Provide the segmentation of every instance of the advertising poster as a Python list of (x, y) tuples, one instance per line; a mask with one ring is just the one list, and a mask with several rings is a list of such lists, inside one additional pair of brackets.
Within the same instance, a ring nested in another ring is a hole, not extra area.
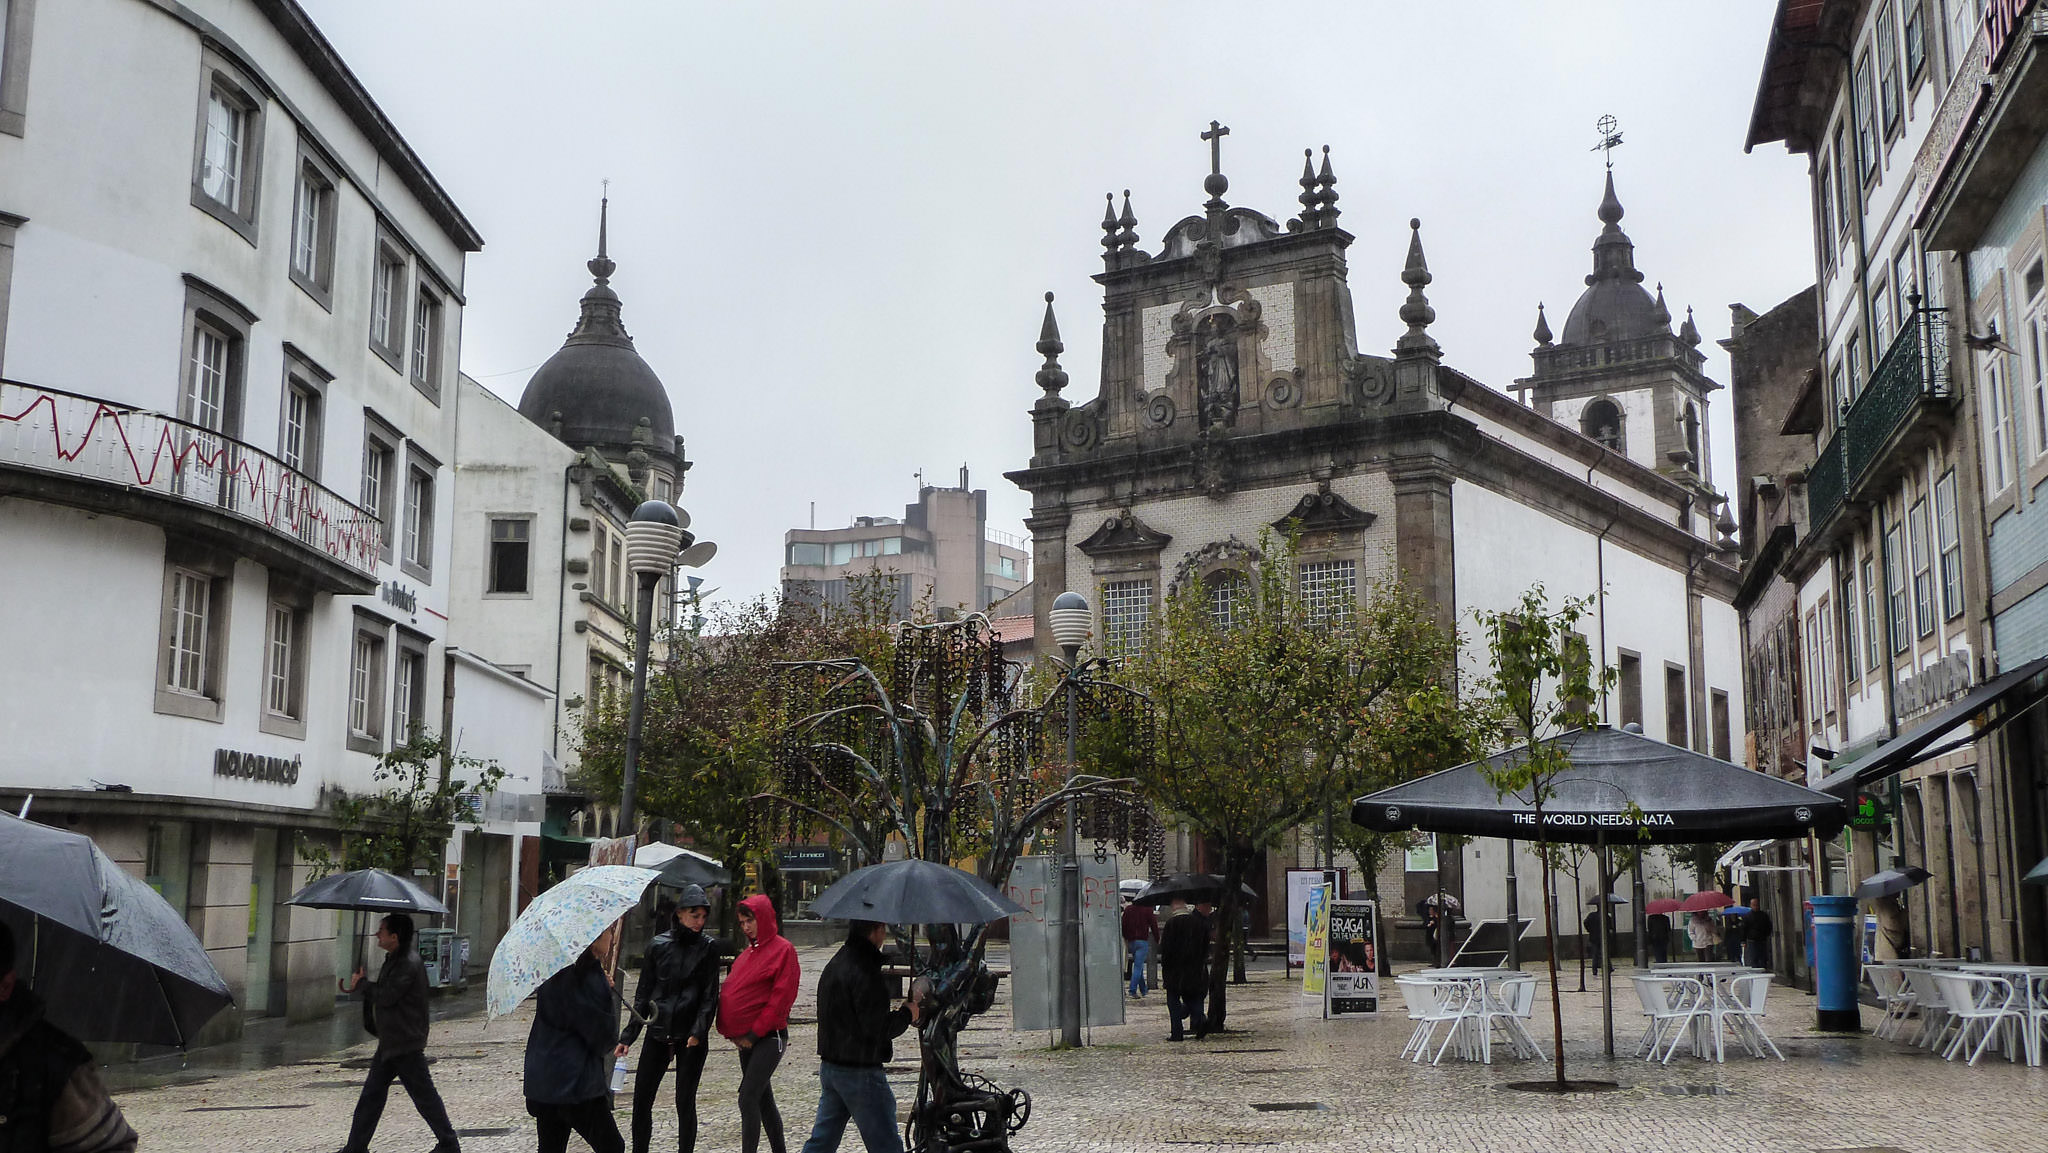
[(1306, 904), (1306, 915), (1303, 996), (1323, 996), (1325, 984), (1330, 893), (1329, 886), (1318, 883), (1310, 890)]
[(1307, 937), (1307, 908), (1310, 891), (1323, 883), (1323, 870), (1291, 868), (1286, 873), (1288, 951), (1287, 964), (1290, 968), (1303, 966), (1305, 962)]
[(1325, 986), (1324, 1016), (1330, 1018), (1379, 1015), (1378, 948), (1374, 902), (1342, 900), (1330, 902), (1327, 919), (1328, 931), (1329, 970)]

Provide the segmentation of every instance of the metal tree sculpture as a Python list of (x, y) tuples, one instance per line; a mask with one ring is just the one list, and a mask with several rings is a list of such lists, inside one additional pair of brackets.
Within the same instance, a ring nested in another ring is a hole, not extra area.
[[(831, 827), (869, 863), (883, 860), (889, 841), (900, 840), (909, 856), (949, 864), (972, 855), (983, 880), (1001, 888), (1021, 850), (1062, 819), (1067, 800), (1077, 801), (1080, 836), (1094, 838), (1099, 859), (1113, 846), (1141, 860), (1156, 853), (1155, 820), (1126, 777), (1070, 773), (1052, 749), (1063, 749), (1065, 678), (1073, 678), (1091, 716), (1116, 727), (1119, 757), (1141, 765), (1152, 756), (1150, 704), (1142, 695), (1071, 669), (1043, 702), (1021, 703), (1019, 666), (1003, 659), (1001, 642), (981, 613), (945, 623), (899, 625), (886, 678), (859, 658), (795, 662), (782, 666), (783, 734), (778, 748), (776, 789), (756, 797), (780, 832), (799, 839)], [(969, 1020), (992, 1007), (997, 983), (983, 961), (987, 926), (927, 925), (925, 946), (905, 937), (920, 1002), (921, 1079), (906, 1135), (910, 1150), (934, 1153), (1007, 1149), (1007, 1137), (1029, 1118), (1029, 1096), (1019, 1089), (1007, 1090), (958, 1068), (957, 1037)]]

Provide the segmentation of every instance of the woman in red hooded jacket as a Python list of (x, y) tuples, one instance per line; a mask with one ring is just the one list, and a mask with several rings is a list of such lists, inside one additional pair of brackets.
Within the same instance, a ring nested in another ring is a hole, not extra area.
[(798, 991), (799, 967), (794, 947), (779, 932), (777, 915), (768, 896), (757, 894), (743, 899), (738, 910), (739, 927), (750, 943), (735, 960), (721, 991), (717, 1023), (719, 1033), (737, 1045), (742, 1073), (738, 1096), (742, 1125), (742, 1153), (756, 1153), (762, 1131), (765, 1127), (772, 1153), (786, 1153), (782, 1121), (772, 1094), (771, 1078), (786, 1049), (788, 1017)]

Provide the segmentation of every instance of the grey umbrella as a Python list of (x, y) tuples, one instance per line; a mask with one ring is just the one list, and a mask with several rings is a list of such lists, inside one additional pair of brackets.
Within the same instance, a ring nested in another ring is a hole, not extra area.
[(811, 904), (811, 912), (822, 918), (875, 921), (896, 924), (964, 924), (989, 922), (1027, 911), (973, 874), (940, 863), (911, 859), (879, 864), (855, 870), (833, 884)]
[(227, 985), (182, 917), (158, 893), (113, 862), (88, 838), (0, 813), (0, 917), (14, 933), (17, 948), (16, 971), (47, 1004), (47, 1020), (81, 1040), (135, 1042), (184, 1047), (214, 1015), (234, 1002)]
[(1854, 897), (1860, 900), (1874, 899), (1894, 895), (1928, 880), (1932, 874), (1927, 870), (1918, 866), (1908, 866), (1903, 869), (1885, 869), (1865, 878), (1854, 892)]
[(287, 903), (307, 907), (391, 913), (413, 913), (446, 914), (448, 910), (443, 903), (409, 880), (381, 869), (364, 869), (329, 875), (311, 883), (288, 899)]

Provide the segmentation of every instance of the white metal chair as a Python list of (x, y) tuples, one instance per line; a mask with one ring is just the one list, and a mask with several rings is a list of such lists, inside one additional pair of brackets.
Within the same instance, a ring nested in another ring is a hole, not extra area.
[(1465, 982), (1405, 976), (1396, 978), (1409, 1005), (1409, 1018), (1417, 1023), (1401, 1055), (1418, 1062), (1428, 1053), (1435, 1029), (1440, 1024), (1448, 1024), (1451, 1031), (1435, 1054), (1432, 1064), (1440, 1062), (1443, 1052), (1458, 1038), (1459, 1026), (1468, 1014), (1470, 990)]
[(1684, 1039), (1700, 1014), (1705, 1001), (1702, 984), (1697, 980), (1685, 977), (1633, 976), (1632, 980), (1644, 1013), (1649, 1019), (1644, 1033), (1638, 1044), (1637, 1055), (1656, 1060), (1659, 1047), (1664, 1045), (1667, 1032), (1672, 1036), (1661, 1063), (1668, 1063), (1680, 1041)]
[(2029, 1065), (2037, 1067), (2043, 1064), (2044, 1048), (2048, 1048), (2048, 979), (2030, 974), (2018, 980), (2021, 993), (2019, 1010), (2023, 1015), (2023, 1037), (2026, 1043), (2026, 1054)]
[(1729, 978), (1729, 1005), (1726, 1015), (1735, 1026), (1738, 1036), (1752, 1053), (1761, 1058), (1765, 1049), (1784, 1062), (1784, 1056), (1762, 1027), (1768, 990), (1771, 983), (1771, 973), (1765, 972), (1740, 974)]
[(1913, 1011), (1914, 1000), (1904, 973), (1897, 965), (1873, 964), (1865, 967), (1865, 971), (1884, 1009), (1884, 1015), (1873, 1031), (1874, 1036), (1889, 1039), (1896, 1039)]
[(1913, 1044), (1932, 1050), (1945, 1038), (1948, 1029), (1954, 1022), (1941, 988), (1934, 981), (1935, 970), (1914, 964), (1900, 967), (1911, 993), (1913, 1009), (1920, 1017), (1920, 1026), (1913, 1039)]
[(1526, 1024), (1532, 1017), (1537, 978), (1531, 973), (1507, 979), (1502, 984), (1499, 996), (1503, 1011), (1500, 1020), (1518, 1055), (1526, 1059), (1536, 1059), (1541, 1052)]
[(2001, 1036), (2009, 1059), (2014, 1058), (2019, 1049), (2017, 1031), (2028, 1019), (2021, 1009), (2013, 982), (2003, 977), (1971, 972), (1935, 972), (1933, 979), (1941, 991), (1958, 1028), (1942, 1057), (1951, 1061), (1975, 1034), (1979, 1036), (1968, 1063), (1974, 1066), (1993, 1036)]

